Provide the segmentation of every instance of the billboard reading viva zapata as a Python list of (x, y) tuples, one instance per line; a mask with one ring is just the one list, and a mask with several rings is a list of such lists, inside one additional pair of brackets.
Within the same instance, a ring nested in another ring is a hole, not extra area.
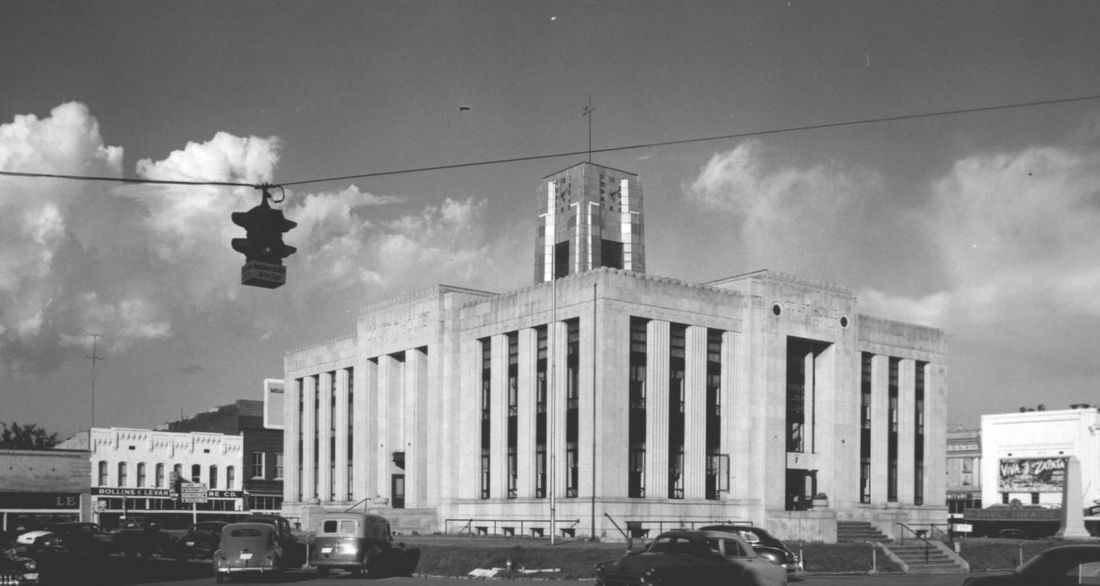
[(1065, 469), (1066, 463), (1064, 458), (1015, 458), (1000, 460), (999, 483), (999, 492), (1062, 492), (1065, 481)]

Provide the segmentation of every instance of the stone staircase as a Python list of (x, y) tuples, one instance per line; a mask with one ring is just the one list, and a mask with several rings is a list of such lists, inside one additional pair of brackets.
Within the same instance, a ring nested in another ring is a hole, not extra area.
[(958, 556), (945, 547), (941, 542), (933, 541), (926, 542), (919, 540), (906, 540), (904, 544), (898, 543), (884, 544), (883, 548), (889, 557), (902, 566), (904, 572), (911, 574), (965, 573), (970, 571), (968, 564)]
[(851, 521), (837, 521), (837, 543), (851, 543), (868, 542), (887, 543), (893, 540), (882, 533), (869, 522)]

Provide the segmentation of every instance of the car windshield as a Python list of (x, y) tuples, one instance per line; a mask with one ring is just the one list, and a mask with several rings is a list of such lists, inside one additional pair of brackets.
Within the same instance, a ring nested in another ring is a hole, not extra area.
[(684, 537), (672, 536), (659, 536), (651, 545), (648, 551), (659, 553), (695, 553), (696, 547), (690, 539)]

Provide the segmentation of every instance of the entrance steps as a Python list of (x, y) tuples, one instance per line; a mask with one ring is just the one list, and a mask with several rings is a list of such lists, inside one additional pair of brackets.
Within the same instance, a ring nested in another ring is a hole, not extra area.
[(881, 532), (869, 522), (853, 521), (837, 521), (837, 543), (851, 543), (870, 542), (887, 543), (893, 540)]
[(956, 554), (950, 550), (940, 542), (936, 541), (925, 542), (917, 540), (908, 540), (904, 544), (894, 543), (881, 545), (888, 555), (901, 566), (904, 572), (911, 574), (932, 574), (969, 573), (969, 565)]

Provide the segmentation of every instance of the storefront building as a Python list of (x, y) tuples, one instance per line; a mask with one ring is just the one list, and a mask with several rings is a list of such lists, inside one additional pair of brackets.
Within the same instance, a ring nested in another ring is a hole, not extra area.
[[(113, 428), (92, 428), (91, 433), (78, 434), (58, 447), (67, 448), (88, 446), (89, 475), (85, 477), (85, 485), (90, 487), (91, 520), (109, 529), (117, 527), (121, 519), (128, 516), (142, 516), (167, 528), (182, 528), (196, 520), (228, 519), (245, 513), (241, 475), (243, 441), (241, 437), (214, 433), (175, 433), (150, 429)], [(182, 502), (172, 482), (177, 477), (184, 483), (193, 483), (202, 495), (189, 499), (202, 502)]]
[(0, 529), (15, 534), (58, 523), (90, 519), (91, 505), (88, 481), (90, 467), (88, 451), (82, 450), (6, 450), (0, 450), (0, 510)]

